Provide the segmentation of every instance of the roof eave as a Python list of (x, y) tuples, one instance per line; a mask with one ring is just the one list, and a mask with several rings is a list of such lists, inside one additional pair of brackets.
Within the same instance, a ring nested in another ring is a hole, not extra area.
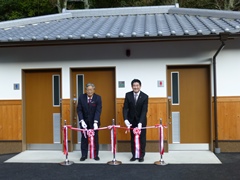
[(188, 41), (209, 40), (222, 40), (223, 35), (225, 36), (225, 40), (240, 38), (240, 33), (234, 34), (224, 33), (220, 33), (222, 34), (201, 35), (185, 36), (187, 35), (181, 36), (167, 36), (147, 37), (138, 37), (108, 38), (85, 39), (76, 39), (56, 40), (35, 41), (28, 41), (8, 42), (0, 42), (0, 47), (15, 47), (34, 46), (46, 46), (67, 45), (72, 45), (93, 44), (106, 44), (127, 43), (138, 43), (155, 42), (176, 41)]

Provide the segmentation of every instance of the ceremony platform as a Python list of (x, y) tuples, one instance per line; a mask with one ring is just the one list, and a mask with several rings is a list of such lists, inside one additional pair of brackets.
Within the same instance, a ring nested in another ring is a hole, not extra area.
[[(221, 164), (221, 162), (212, 151), (171, 151), (163, 154), (163, 160), (168, 164)], [(65, 161), (65, 156), (62, 151), (44, 151), (28, 150), (23, 152), (22, 152), (5, 161), (5, 163), (59, 163)], [(69, 152), (68, 159), (73, 162), (77, 164), (105, 164), (109, 161), (113, 161), (113, 156), (111, 151), (100, 151), (99, 153), (100, 161), (96, 161), (93, 159), (87, 159), (83, 162), (79, 160), (81, 156), (81, 151), (72, 151), (74, 152)], [(160, 160), (160, 154), (158, 153), (147, 152), (144, 159), (144, 162), (137, 162), (139, 161), (130, 162), (131, 154), (130, 152), (120, 152), (116, 154), (116, 160), (120, 161), (124, 164), (154, 164), (154, 162)]]

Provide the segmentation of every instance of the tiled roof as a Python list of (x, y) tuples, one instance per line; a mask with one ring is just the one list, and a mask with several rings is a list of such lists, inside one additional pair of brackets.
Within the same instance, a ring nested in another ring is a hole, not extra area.
[(133, 38), (156, 37), (160, 38), (163, 37), (179, 36), (187, 38), (191, 36), (200, 36), (217, 35), (221, 33), (227, 32), (231, 34), (240, 34), (240, 13), (238, 12), (214, 10), (206, 10), (194, 9), (178, 8), (174, 6), (154, 6), (150, 7), (113, 8), (108, 9), (68, 10), (61, 14), (43, 16), (10, 21), (0, 22), (0, 42), (19, 42), (59, 40), (76, 40), (105, 39), (106, 41), (112, 38), (117, 39), (126, 38), (135, 39)]

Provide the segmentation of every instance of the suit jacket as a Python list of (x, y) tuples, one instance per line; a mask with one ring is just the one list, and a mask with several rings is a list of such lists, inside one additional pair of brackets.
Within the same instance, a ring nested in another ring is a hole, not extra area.
[[(124, 102), (123, 113), (124, 120), (128, 119), (131, 124), (141, 123), (142, 123), (142, 126), (146, 126), (147, 122), (148, 101), (148, 95), (140, 91), (140, 93), (137, 100), (136, 105), (135, 104), (134, 98), (133, 91), (126, 93)], [(135, 120), (135, 123), (134, 122)]]
[(98, 94), (93, 94), (93, 96), (91, 102), (92, 103), (88, 103), (88, 99), (87, 94), (83, 94), (79, 96), (78, 101), (77, 111), (78, 115), (79, 121), (83, 119), (86, 123), (90, 125), (90, 128), (93, 128), (94, 120), (97, 120), (98, 122), (98, 126), (100, 126), (100, 117), (102, 109), (102, 103), (101, 96), (97, 95)]

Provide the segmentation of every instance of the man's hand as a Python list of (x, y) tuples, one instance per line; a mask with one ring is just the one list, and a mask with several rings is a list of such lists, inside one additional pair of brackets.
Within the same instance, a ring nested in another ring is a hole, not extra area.
[(138, 123), (138, 129), (142, 129), (142, 123)]
[(94, 130), (98, 129), (98, 124), (96, 123), (93, 124)]
[(124, 121), (126, 126), (129, 128), (131, 128), (129, 127), (133, 125), (131, 124), (129, 124), (131, 123), (127, 120)]
[(82, 128), (86, 129), (87, 127), (87, 125), (84, 120), (82, 120), (80, 121)]

